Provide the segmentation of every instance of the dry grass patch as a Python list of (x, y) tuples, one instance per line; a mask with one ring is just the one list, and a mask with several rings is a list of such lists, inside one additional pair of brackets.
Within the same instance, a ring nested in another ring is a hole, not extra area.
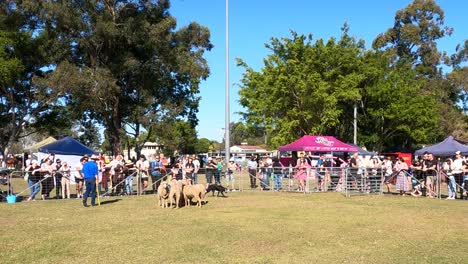
[(295, 193), (251, 192), (230, 193), (228, 198), (206, 196), (209, 202), (202, 208), (163, 209), (156, 206), (156, 196), (150, 196), (103, 199), (106, 203), (97, 208), (83, 208), (79, 200), (35, 202), (31, 203), (1, 204), (2, 243), (0, 257), (3, 263), (234, 263), (445, 263), (467, 263), (466, 253), (461, 249), (465, 248), (468, 241), (465, 235), (468, 225), (468, 203), (461, 201), (444, 201), (406, 197), (375, 196), (346, 198), (339, 194), (333, 193), (307, 195)]

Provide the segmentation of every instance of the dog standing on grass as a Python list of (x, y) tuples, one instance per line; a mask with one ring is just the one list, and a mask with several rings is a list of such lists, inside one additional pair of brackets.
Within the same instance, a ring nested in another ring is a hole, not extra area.
[(221, 185), (217, 184), (209, 184), (207, 188), (206, 189), (206, 193), (212, 192), (212, 196), (214, 196), (215, 191), (219, 192), (217, 194), (218, 198), (220, 194), (224, 197), (227, 197), (224, 194), (224, 193), (226, 190), (226, 188)]
[(164, 182), (159, 185), (157, 190), (158, 196), (158, 203), (162, 208), (166, 208), (168, 207), (169, 193), (169, 188), (167, 183), (165, 182)]

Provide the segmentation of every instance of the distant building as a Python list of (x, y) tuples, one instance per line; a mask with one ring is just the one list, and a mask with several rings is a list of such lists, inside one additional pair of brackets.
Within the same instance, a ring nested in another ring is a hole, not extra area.
[[(153, 142), (146, 142), (143, 146), (141, 150), (141, 154), (146, 155), (144, 156), (148, 159), (150, 155), (160, 152), (163, 146), (157, 143)], [(130, 157), (126, 156), (128, 155), (128, 150), (124, 150), (124, 157), (127, 159), (129, 159), (133, 157), (138, 158), (136, 153), (133, 148), (131, 151), (130, 149)]]
[(274, 153), (271, 151), (269, 151), (261, 147), (257, 146), (242, 144), (243, 145), (238, 145), (230, 147), (231, 156), (243, 159), (252, 155), (257, 155), (262, 156)]

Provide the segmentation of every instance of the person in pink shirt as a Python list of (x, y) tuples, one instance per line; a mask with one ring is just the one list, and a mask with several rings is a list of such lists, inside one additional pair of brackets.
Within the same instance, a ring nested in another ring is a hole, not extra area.
[(304, 157), (300, 157), (298, 161), (296, 167), (295, 165), (296, 173), (295, 177), (299, 182), (299, 191), (304, 192), (305, 190), (305, 181), (307, 177), (307, 169), (311, 167), (310, 166), (307, 162)]

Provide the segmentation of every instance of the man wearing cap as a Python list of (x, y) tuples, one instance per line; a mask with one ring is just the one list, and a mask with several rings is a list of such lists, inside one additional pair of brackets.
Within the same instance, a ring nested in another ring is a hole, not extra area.
[(82, 171), (84, 178), (85, 182), (86, 190), (83, 196), (83, 206), (88, 207), (87, 202), (88, 195), (89, 196), (91, 196), (91, 205), (95, 207), (96, 189), (96, 180), (98, 176), (98, 167), (96, 161), (98, 158), (97, 156), (93, 154), (88, 162), (86, 162), (83, 166)]

